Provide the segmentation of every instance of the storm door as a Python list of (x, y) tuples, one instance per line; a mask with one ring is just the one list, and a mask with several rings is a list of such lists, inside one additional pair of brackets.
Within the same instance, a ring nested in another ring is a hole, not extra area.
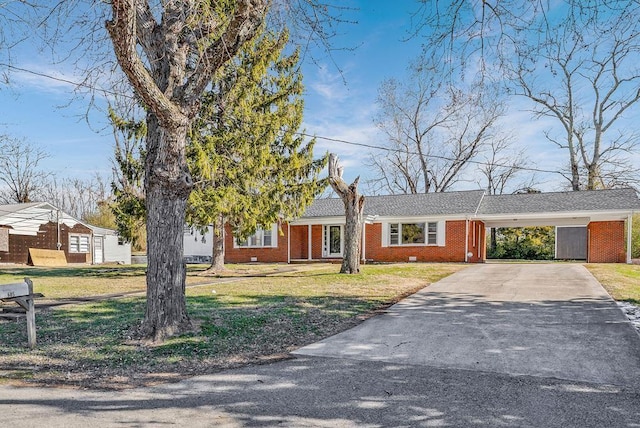
[(342, 257), (343, 253), (343, 226), (339, 225), (324, 225), (324, 234), (323, 257)]

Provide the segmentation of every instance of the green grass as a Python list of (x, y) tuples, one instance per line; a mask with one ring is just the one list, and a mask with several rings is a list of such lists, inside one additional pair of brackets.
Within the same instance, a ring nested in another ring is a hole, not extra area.
[[(45, 300), (56, 300), (88, 296), (116, 294), (139, 291), (143, 292), (146, 288), (146, 265), (112, 266), (83, 266), (76, 266), (53, 268), (32, 267), (26, 266), (0, 268), (0, 284), (20, 281), (27, 276), (34, 282), (34, 292), (45, 294)], [(228, 270), (213, 277), (244, 277), (269, 275), (283, 269), (292, 269), (285, 265), (227, 265)], [(188, 269), (187, 284), (194, 284), (210, 282), (212, 277), (204, 277), (199, 275), (208, 267), (204, 265), (189, 265)]]
[(640, 305), (640, 265), (616, 264), (584, 264), (587, 268), (605, 288), (615, 300), (626, 301)]
[[(339, 275), (339, 265), (320, 265), (298, 266), (296, 271), (273, 274), (273, 267), (258, 266), (252, 267), (243, 266), (226, 272), (223, 279), (196, 276), (204, 267), (191, 267), (187, 292), (187, 308), (195, 328), (190, 333), (172, 338), (160, 345), (148, 344), (134, 339), (137, 328), (143, 320), (145, 305), (144, 295), (61, 307), (37, 313), (38, 346), (33, 352), (26, 349), (26, 328), (24, 322), (0, 322), (0, 381), (106, 388), (119, 388), (149, 384), (287, 356), (288, 351), (351, 327), (378, 310), (465, 266), (450, 264), (399, 264), (395, 265), (365, 265), (361, 275)], [(25, 270), (44, 293), (62, 299), (89, 292), (144, 287), (144, 267), (115, 267), (110, 268), (33, 269), (1, 269), (0, 283), (6, 281), (6, 275), (23, 275)], [(218, 282), (235, 277), (234, 282)]]

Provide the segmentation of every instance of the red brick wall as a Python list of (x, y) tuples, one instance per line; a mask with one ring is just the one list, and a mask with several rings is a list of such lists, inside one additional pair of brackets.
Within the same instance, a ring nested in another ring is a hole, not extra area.
[(312, 225), (312, 259), (322, 259), (323, 241), (323, 225)]
[(588, 247), (588, 257), (587, 261), (591, 263), (622, 263), (626, 261), (625, 234), (625, 230), (624, 221), (609, 221), (605, 222), (590, 222), (587, 227), (589, 236)]
[(394, 246), (382, 247), (382, 223), (366, 224), (366, 251), (365, 256), (367, 260), (371, 260), (375, 262), (407, 262), (411, 256), (416, 256), (416, 261), (423, 262), (464, 262), (465, 258), (465, 233), (466, 229), (464, 220), (446, 222), (445, 246), (441, 247), (437, 246)]
[[(9, 252), (0, 252), (0, 262), (6, 263), (27, 264), (29, 261), (29, 248), (48, 249), (57, 250), (57, 224), (52, 221), (41, 226), (36, 236), (9, 234)], [(72, 263), (91, 263), (91, 253), (69, 253), (69, 244), (68, 239), (69, 233), (86, 234), (91, 236), (92, 230), (80, 224), (70, 227), (63, 223), (60, 226), (60, 241), (62, 245), (61, 249), (65, 252), (67, 262)]]
[(291, 259), (308, 259), (308, 247), (307, 243), (308, 239), (308, 230), (306, 225), (304, 226), (290, 226), (291, 241)]
[(259, 248), (234, 248), (234, 238), (230, 226), (226, 224), (225, 237), (225, 262), (234, 263), (242, 263), (251, 262), (253, 257), (257, 258), (256, 262), (288, 262), (288, 256), (287, 244), (288, 238), (288, 229), (286, 224), (281, 225), (282, 234), (278, 233), (277, 240), (277, 247)]

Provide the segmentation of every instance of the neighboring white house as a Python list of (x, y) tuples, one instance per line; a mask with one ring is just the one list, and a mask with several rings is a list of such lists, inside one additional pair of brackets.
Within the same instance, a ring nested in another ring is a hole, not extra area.
[(86, 225), (93, 231), (93, 264), (112, 263), (131, 264), (131, 243), (127, 243), (121, 240), (117, 233), (117, 231), (90, 225)]
[(184, 260), (188, 263), (207, 263), (211, 262), (212, 252), (213, 230), (210, 226), (204, 234), (203, 234), (195, 228), (187, 226), (185, 226), (183, 238), (184, 252), (183, 250)]

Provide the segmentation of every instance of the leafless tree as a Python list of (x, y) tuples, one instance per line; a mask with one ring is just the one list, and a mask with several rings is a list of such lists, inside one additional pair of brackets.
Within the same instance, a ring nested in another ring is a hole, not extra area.
[(157, 341), (192, 327), (186, 310), (185, 291), (186, 265), (182, 262), (183, 246), (182, 239), (187, 199), (193, 187), (193, 181), (186, 164), (185, 151), (188, 131), (198, 110), (201, 96), (218, 68), (235, 55), (243, 44), (252, 38), (264, 21), (268, 7), (267, 0), (238, 0), (230, 11), (204, 2), (165, 2), (161, 4), (145, 1), (115, 0), (110, 3), (112, 16), (106, 25), (119, 64), (136, 94), (147, 108), (147, 127), (145, 169), (145, 188), (147, 219), (147, 249), (149, 264), (147, 274), (147, 306), (142, 335)]
[(487, 92), (488, 86), (480, 83), (467, 85), (454, 85), (448, 77), (439, 73), (435, 64), (428, 66), (421, 62), (412, 67), (410, 76), (404, 83), (392, 78), (385, 81), (380, 88), (378, 99), (380, 111), (376, 122), (387, 138), (388, 155), (376, 157), (370, 164), (378, 172), (373, 184), (392, 193), (444, 192), (464, 178), (463, 173), (471, 161), (476, 158), (484, 146), (494, 135), (497, 119), (503, 114), (495, 92)]
[(360, 272), (360, 264), (361, 244), (363, 221), (363, 212), (365, 200), (364, 196), (359, 194), (358, 189), (359, 178), (358, 176), (350, 186), (342, 178), (343, 169), (339, 164), (338, 157), (332, 153), (329, 156), (328, 170), (329, 182), (332, 188), (344, 203), (346, 223), (345, 226), (345, 236), (344, 240), (345, 244), (343, 261), (341, 267), (340, 273), (355, 274)]
[(38, 37), (45, 41), (54, 62), (73, 64), (83, 73), (77, 89), (90, 88), (92, 96), (120, 92), (124, 83), (146, 110), (147, 135), (145, 151), (145, 194), (148, 236), (147, 307), (141, 331), (143, 337), (158, 341), (192, 327), (186, 311), (185, 288), (186, 267), (182, 261), (182, 233), (186, 202), (193, 185), (185, 160), (186, 134), (198, 110), (201, 96), (217, 70), (238, 52), (241, 46), (253, 37), (262, 25), (290, 25), (301, 30), (292, 32), (305, 44), (331, 37), (342, 9), (320, 0), (234, 0), (222, 2), (183, 1), (114, 0), (107, 2), (88, 0), (60, 0), (48, 3), (39, 17)]
[(613, 13), (601, 18), (594, 11), (586, 15), (570, 7), (561, 22), (547, 29), (542, 44), (516, 44), (517, 62), (509, 64), (517, 86), (516, 93), (534, 102), (534, 116), (554, 118), (561, 132), (545, 131), (547, 139), (567, 152), (568, 169), (562, 174), (570, 183), (573, 190), (613, 187), (638, 182), (638, 168), (633, 164), (631, 155), (638, 146), (638, 132), (628, 123), (632, 114), (638, 115), (637, 105), (640, 100), (640, 68), (636, 65), (640, 59), (640, 8), (629, 17), (625, 8), (621, 16)]
[(96, 174), (90, 178), (70, 178), (66, 177), (60, 178), (50, 175), (47, 180), (43, 183), (39, 193), (43, 199), (51, 203), (65, 212), (81, 220), (86, 220), (88, 216), (95, 213), (98, 209), (99, 204), (109, 200), (111, 194), (105, 179)]
[(638, 44), (640, 18), (640, 3), (636, 0), (564, 0), (556, 3), (543, 0), (493, 0), (489, 1), (457, 0), (442, 2), (424, 0), (415, 14), (415, 37), (424, 36), (426, 49), (436, 49), (442, 54), (441, 69), (446, 72), (457, 69), (477, 72), (481, 79), (508, 72), (517, 86), (516, 92), (534, 101), (536, 117), (548, 117), (556, 119), (560, 132), (546, 131), (547, 138), (567, 153), (567, 167), (562, 173), (574, 190), (625, 185), (638, 181), (638, 172), (632, 163), (630, 153), (634, 150), (637, 137), (623, 122), (638, 113), (632, 112), (639, 99)]
[(479, 159), (478, 168), (482, 176), (482, 180), (478, 183), (486, 190), (487, 194), (496, 195), (507, 193), (511, 193), (518, 189), (534, 187), (535, 183), (535, 173), (530, 172), (535, 165), (527, 157), (525, 148), (514, 149), (513, 145), (513, 141), (508, 138), (496, 138), (491, 140), (483, 156)]
[[(218, 69), (236, 54), (245, 43), (251, 40), (265, 21), (271, 2), (267, 0), (235, 0), (229, 3), (207, 2), (151, 2), (143, 0), (114, 0), (110, 2), (111, 16), (106, 25), (118, 63), (136, 94), (147, 109), (147, 131), (145, 153), (145, 195), (147, 219), (147, 249), (149, 264), (147, 274), (147, 307), (142, 331), (144, 336), (157, 341), (190, 328), (191, 324), (186, 311), (185, 290), (186, 267), (182, 261), (183, 247), (182, 237), (187, 199), (193, 187), (193, 182), (185, 160), (186, 137), (200, 106), (200, 99)], [(322, 34), (327, 8), (316, 9), (318, 2), (313, 1), (303, 3), (312, 13), (298, 15), (310, 20), (301, 22), (308, 28), (313, 27), (313, 34)]]
[(33, 144), (6, 136), (0, 136), (0, 181), (3, 185), (0, 189), (0, 202), (7, 204), (12, 203), (22, 203), (38, 201), (42, 196), (41, 192), (51, 173), (41, 168), (41, 162), (50, 156), (46, 151)]

